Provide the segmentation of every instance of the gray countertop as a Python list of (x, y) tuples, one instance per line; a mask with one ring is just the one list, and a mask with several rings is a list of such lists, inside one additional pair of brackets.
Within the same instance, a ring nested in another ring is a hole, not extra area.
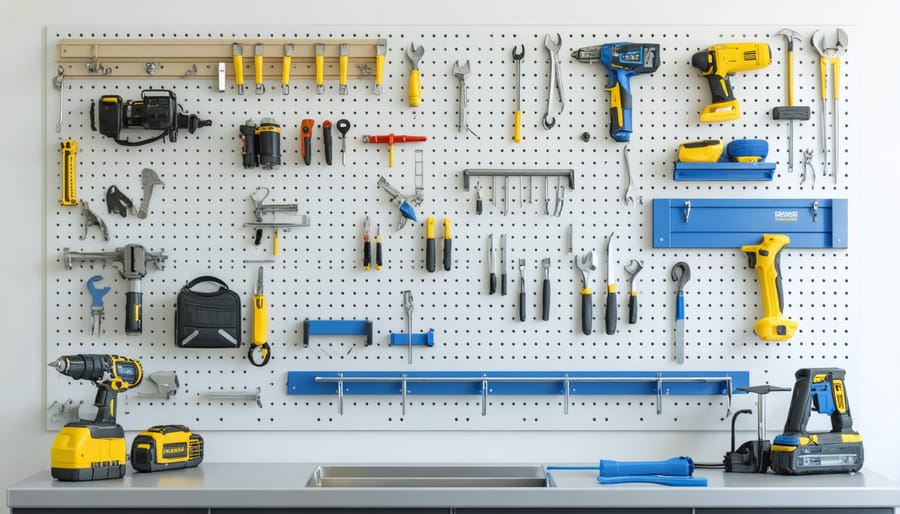
[(483, 507), (578, 508), (593, 507), (643, 508), (764, 507), (900, 507), (900, 485), (874, 473), (862, 472), (854, 475), (782, 476), (771, 474), (732, 474), (717, 470), (697, 470), (694, 475), (708, 478), (708, 487), (672, 487), (642, 484), (618, 485), (599, 485), (596, 471), (553, 471), (556, 488), (443, 488), (439, 487), (399, 488), (318, 488), (305, 485), (318, 464), (306, 463), (203, 463), (198, 468), (151, 473), (128, 472), (124, 479), (89, 482), (63, 482), (52, 479), (48, 470), (13, 484), (8, 491), (7, 505), (13, 508), (74, 508), (151, 506), (156, 507), (308, 507), (381, 508), (404, 507), (474, 508)]

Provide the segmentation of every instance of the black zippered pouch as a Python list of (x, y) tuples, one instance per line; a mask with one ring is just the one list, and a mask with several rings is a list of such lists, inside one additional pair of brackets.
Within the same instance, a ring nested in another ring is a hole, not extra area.
[[(220, 279), (212, 276), (201, 276), (187, 283), (177, 295), (175, 323), (176, 346), (184, 348), (238, 348), (241, 343), (241, 305), (239, 295), (228, 288), (227, 284)], [(194, 291), (192, 287), (205, 282), (210, 282), (220, 285), (216, 291), (208, 292)]]

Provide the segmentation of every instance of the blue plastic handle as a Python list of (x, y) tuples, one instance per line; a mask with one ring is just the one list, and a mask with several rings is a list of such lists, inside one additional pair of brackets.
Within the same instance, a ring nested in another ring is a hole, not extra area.
[(676, 304), (676, 315), (675, 320), (682, 320), (685, 318), (684, 305), (684, 298), (683, 294), (678, 294)]
[(602, 484), (644, 483), (650, 483), (670, 486), (699, 487), (706, 487), (708, 483), (707, 479), (702, 477), (680, 476), (664, 476), (642, 475), (636, 476), (600, 477), (598, 481)]
[(691, 476), (694, 468), (692, 458), (682, 456), (660, 461), (630, 461), (600, 460), (599, 467), (599, 478), (642, 475)]

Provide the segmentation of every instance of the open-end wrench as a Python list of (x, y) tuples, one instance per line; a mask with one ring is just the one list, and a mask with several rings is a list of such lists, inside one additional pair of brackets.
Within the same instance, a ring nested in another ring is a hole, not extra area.
[(453, 74), (459, 82), (460, 91), (458, 119), (458, 131), (461, 133), (469, 132), (477, 136), (474, 132), (470, 130), (467, 124), (467, 87), (465, 81), (466, 77), (470, 74), (471, 70), (469, 61), (467, 59), (464, 64), (460, 65), (459, 61), (456, 61), (453, 66)]
[(561, 47), (561, 37), (559, 33), (554, 40), (549, 33), (545, 37), (545, 47), (547, 48), (550, 58), (550, 67), (547, 109), (542, 119), (542, 126), (547, 130), (552, 129), (556, 123), (555, 116), (551, 117), (551, 107), (554, 88), (557, 90), (560, 103), (560, 107), (557, 114), (563, 114), (565, 107), (564, 88), (559, 51)]
[(86, 285), (92, 298), (91, 311), (91, 335), (100, 334), (102, 320), (104, 319), (104, 312), (103, 297), (112, 289), (108, 286), (101, 288), (96, 287), (95, 283), (103, 279), (102, 275), (94, 275), (87, 280)]
[(626, 272), (630, 275), (630, 283), (629, 316), (629, 324), (636, 324), (638, 319), (638, 292), (635, 286), (637, 274), (643, 269), (643, 263), (636, 259), (632, 259), (624, 268)]
[[(635, 188), (630, 168), (629, 151), (628, 145), (626, 144), (623, 149), (623, 154), (627, 184), (627, 186), (624, 195), (624, 201), (627, 206), (633, 206), (636, 204), (634, 190)], [(637, 196), (637, 203), (642, 203), (642, 197), (639, 193)]]
[(56, 127), (56, 132), (59, 133), (61, 132), (61, 128), (63, 113), (63, 101), (64, 69), (62, 66), (59, 66), (57, 75), (53, 79), (53, 85), (56, 90), (59, 91), (59, 95), (60, 99), (59, 104), (59, 115)]
[(520, 46), (522, 51), (518, 51), (518, 47), (514, 47), (512, 51), (512, 56), (514, 60), (516, 68), (517, 92), (517, 99), (516, 110), (514, 114), (514, 131), (513, 140), (517, 143), (521, 142), (522, 105), (522, 98), (521, 91), (522, 87), (521, 74), (521, 62), (525, 54), (525, 49), (524, 44)]
[(413, 361), (413, 357), (412, 350), (413, 352), (412, 333), (412, 316), (414, 308), (412, 292), (409, 290), (402, 291), (403, 297), (403, 305), (406, 312), (407, 322), (408, 348), (408, 361), (411, 365)]
[(581, 257), (575, 256), (576, 267), (581, 271), (583, 279), (583, 287), (581, 291), (582, 301), (582, 330), (585, 335), (590, 335), (592, 332), (593, 291), (590, 287), (589, 274), (597, 269), (597, 258), (596, 253), (592, 250)]
[(155, 171), (149, 168), (144, 168), (141, 174), (143, 190), (143, 198), (138, 213), (138, 217), (142, 219), (146, 218), (148, 214), (150, 200), (154, 187), (158, 185), (163, 186), (164, 184)]

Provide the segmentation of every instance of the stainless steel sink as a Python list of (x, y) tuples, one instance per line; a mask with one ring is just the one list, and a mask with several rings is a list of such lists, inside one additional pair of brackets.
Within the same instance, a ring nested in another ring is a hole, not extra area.
[(380, 465), (371, 466), (338, 465), (334, 466), (319, 466), (312, 474), (307, 484), (308, 487), (465, 487), (546, 487), (545, 472), (543, 466), (535, 465)]

